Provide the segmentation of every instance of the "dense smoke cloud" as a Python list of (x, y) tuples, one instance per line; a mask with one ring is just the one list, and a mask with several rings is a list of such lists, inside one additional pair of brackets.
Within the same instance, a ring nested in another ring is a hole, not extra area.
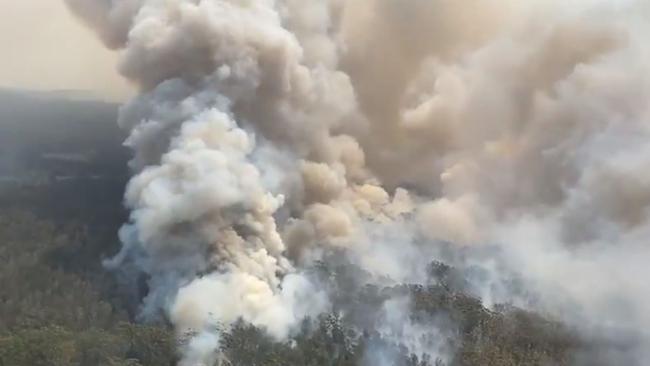
[[(473, 287), (487, 305), (505, 301), (540, 310), (589, 332), (632, 332), (640, 345), (634, 361), (642, 365), (649, 340), (641, 331), (650, 325), (650, 286), (646, 280), (645, 260), (649, 259), (650, 155), (648, 113), (650, 49), (644, 43), (650, 7), (638, 1), (394, 1), (200, 0), (172, 1), (154, 0), (126, 1), (68, 0), (69, 7), (94, 26), (109, 47), (122, 49), (121, 73), (139, 86), (142, 93), (123, 107), (119, 124), (132, 132), (127, 144), (136, 152), (125, 202), (133, 214), (121, 232), (124, 248), (111, 265), (132, 261), (150, 277), (150, 292), (143, 304), (144, 317), (163, 311), (181, 333), (198, 332), (186, 351), (186, 365), (217, 359), (218, 324), (229, 324), (240, 318), (265, 329), (278, 340), (289, 336), (301, 319), (328, 310), (328, 298), (305, 270), (335, 251), (383, 281), (422, 281), (426, 263), (436, 256), (442, 242), (472, 251), (455, 265), (479, 265), (489, 274)], [(505, 273), (516, 273), (526, 283), (526, 294), (511, 291), (503, 282)], [(412, 352), (440, 353), (410, 345)]]

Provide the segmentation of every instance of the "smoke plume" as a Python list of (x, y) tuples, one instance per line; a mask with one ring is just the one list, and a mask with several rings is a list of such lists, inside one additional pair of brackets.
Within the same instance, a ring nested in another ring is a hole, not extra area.
[[(208, 364), (218, 359), (219, 327), (243, 319), (280, 340), (290, 336), (302, 319), (328, 310), (331, 300), (307, 269), (339, 252), (379, 281), (423, 281), (427, 263), (440, 254), (441, 243), (449, 243), (470, 253), (455, 263), (458, 267), (481, 266), (488, 275), (472, 286), (487, 306), (505, 301), (541, 311), (573, 325), (588, 334), (627, 332), (638, 342), (633, 363), (644, 364), (649, 356), (650, 292), (646, 262), (650, 257), (650, 108), (650, 48), (645, 40), (650, 6), (637, 0), (524, 1), (369, 0), (365, 1), (243, 0), (67, 0), (69, 7), (93, 27), (109, 47), (121, 50), (120, 73), (139, 87), (141, 93), (121, 109), (119, 125), (131, 132), (127, 144), (135, 151), (125, 201), (132, 215), (120, 233), (124, 248), (109, 265), (131, 262), (148, 275), (150, 291), (142, 305), (142, 317), (166, 316), (181, 334), (197, 334), (188, 344), (183, 365)], [(390, 329), (402, 306), (398, 301), (387, 307), (385, 333), (399, 334), (414, 352), (438, 354), (438, 345), (427, 350), (410, 335)], [(504, 282), (504, 273), (515, 273), (524, 280), (527, 294), (511, 291)], [(419, 333), (422, 327), (409, 323)]]

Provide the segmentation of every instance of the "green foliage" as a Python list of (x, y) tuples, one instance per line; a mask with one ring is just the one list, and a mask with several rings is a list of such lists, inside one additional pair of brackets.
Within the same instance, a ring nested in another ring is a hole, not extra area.
[(130, 359), (138, 360), (144, 366), (150, 365), (163, 366), (171, 366), (175, 365), (176, 359), (176, 344), (173, 332), (166, 327), (160, 326), (140, 325), (128, 323), (123, 323), (118, 328), (117, 334), (119, 334), (122, 341), (126, 343), (127, 347), (126, 354)]
[[(222, 337), (222, 350), (228, 366), (254, 365), (259, 366), (293, 365), (322, 366), (345, 366), (377, 364), (379, 359), (392, 365), (401, 366), (445, 366), (442, 360), (421, 359), (411, 354), (403, 347), (383, 338), (375, 329), (378, 312), (386, 301), (397, 298), (410, 298), (410, 317), (420, 324), (448, 327), (447, 347), (454, 356), (447, 366), (476, 366), (569, 365), (571, 355), (582, 346), (577, 337), (559, 323), (548, 320), (536, 314), (504, 305), (493, 311), (486, 309), (479, 300), (461, 292), (452, 290), (452, 286), (441, 284), (429, 286), (414, 286), (402, 285), (382, 288), (374, 285), (365, 285), (357, 279), (366, 278), (367, 274), (359, 273), (359, 269), (344, 265), (333, 268), (321, 264), (317, 271), (326, 287), (337, 289), (347, 285), (346, 291), (338, 291), (334, 297), (336, 313), (322, 316), (314, 321), (305, 320), (301, 331), (288, 342), (276, 342), (261, 330), (245, 323), (238, 323)], [(447, 267), (445, 276), (449, 279), (453, 268)], [(445, 319), (444, 323), (435, 324), (435, 319)]]
[[(58, 268), (50, 261), (51, 254), (63, 247), (74, 245), (75, 238), (80, 238), (75, 229), (70, 228), (65, 232), (56, 229), (53, 225), (40, 221), (30, 214), (19, 212), (10, 212), (0, 216), (0, 277), (0, 332), (21, 328), (29, 328), (56, 325), (76, 330), (108, 326), (117, 322), (127, 320), (124, 313), (117, 311), (108, 303), (102, 299), (92, 283), (77, 275)], [(78, 260), (86, 260), (82, 256)]]
[(173, 366), (176, 361), (174, 350), (174, 343), (169, 333), (154, 327), (137, 326), (130, 324), (122, 324), (114, 329), (109, 330), (93, 329), (75, 332), (56, 326), (34, 329), (20, 330), (0, 339), (0, 366), (113, 366), (118, 365), (127, 366)]
[[(440, 360), (419, 359), (400, 345), (391, 343), (375, 331), (377, 316), (386, 301), (397, 298), (410, 298), (410, 317), (424, 324), (433, 319), (445, 319), (452, 325), (447, 346), (455, 355), (448, 366), (567, 365), (573, 352), (582, 346), (576, 337), (559, 324), (532, 313), (504, 306), (492, 312), (484, 308), (479, 300), (461, 291), (465, 283), (461, 273), (441, 263), (434, 263), (429, 270), (435, 285), (427, 286), (404, 285), (383, 287), (367, 284), (368, 274), (354, 266), (342, 264), (333, 268), (323, 264), (314, 269), (314, 274), (331, 291), (334, 311), (315, 320), (305, 320), (299, 333), (289, 341), (279, 342), (269, 337), (263, 330), (240, 321), (222, 335), (221, 349), (226, 366), (349, 366), (374, 363), (372, 357), (381, 351), (389, 355), (391, 364), (402, 366), (443, 366)], [(109, 240), (97, 231), (81, 225), (54, 225), (22, 211), (7, 210), (0, 214), (0, 366), (173, 366), (178, 361), (174, 333), (165, 325), (139, 325), (131, 323), (119, 302), (111, 298), (111, 280), (101, 269), (99, 262), (101, 249)]]
[[(83, 248), (92, 238), (92, 233), (74, 226), (59, 227), (42, 221), (31, 214), (19, 211), (5, 211), (0, 218), (0, 366), (173, 366), (176, 361), (174, 334), (165, 326), (129, 324), (125, 312), (115, 308), (100, 290), (109, 277), (104, 276), (85, 276), (84, 271), (69, 271), (70, 266), (60, 263), (60, 252), (64, 249), (77, 248), (83, 253)], [(84, 262), (94, 260), (81, 255), (77, 259)]]
[(572, 354), (579, 349), (582, 345), (576, 336), (564, 328), (561, 324), (544, 319), (536, 314), (513, 308), (504, 307), (498, 312), (480, 319), (474, 328), (465, 336), (463, 344), (457, 355), (457, 365), (476, 365), (478, 361), (483, 365), (493, 366), (510, 365), (566, 365), (570, 364)]
[[(279, 342), (269, 337), (264, 331), (249, 324), (239, 322), (222, 335), (222, 352), (227, 366), (322, 366), (349, 366), (373, 363), (366, 358), (380, 351), (389, 353), (392, 364), (403, 366), (443, 365), (439, 360), (419, 359), (402, 347), (382, 338), (374, 329), (376, 317), (385, 302), (395, 298), (410, 298), (411, 317), (423, 322), (442, 317), (455, 326), (447, 345), (456, 354), (449, 366), (568, 365), (571, 353), (581, 346), (574, 336), (559, 324), (532, 313), (505, 306), (495, 311), (485, 310), (480, 301), (457, 290), (463, 283), (462, 276), (452, 268), (440, 263), (433, 263), (430, 269), (437, 285), (380, 287), (364, 284), (369, 275), (354, 266), (346, 265), (330, 268), (322, 263), (314, 272), (333, 293), (334, 313), (312, 320), (305, 320), (299, 334), (289, 341)], [(116, 307), (119, 303), (106, 298), (110, 279), (100, 273), (99, 265), (80, 268), (74, 262), (75, 252), (79, 261), (98, 261), (97, 250), (92, 249), (92, 240), (100, 240), (92, 230), (74, 225), (57, 226), (40, 220), (31, 214), (19, 211), (5, 211), (0, 217), (0, 349), (0, 366), (174, 366), (177, 361), (174, 333), (166, 325), (137, 325), (129, 322), (125, 312)]]
[(267, 366), (293, 365), (298, 366), (339, 365), (357, 365), (356, 347), (349, 333), (342, 325), (339, 318), (332, 316), (322, 316), (317, 325), (316, 329), (311, 329), (311, 322), (305, 321), (301, 335), (288, 342), (276, 342), (259, 329), (247, 324), (240, 322), (234, 325), (231, 330), (224, 335), (222, 342), (222, 349), (228, 365), (237, 366), (248, 366), (252, 365)]

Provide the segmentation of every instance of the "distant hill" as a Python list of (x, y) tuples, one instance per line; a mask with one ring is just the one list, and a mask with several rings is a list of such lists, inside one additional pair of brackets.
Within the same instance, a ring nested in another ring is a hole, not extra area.
[(68, 93), (55, 92), (49, 93), (18, 90), (0, 89), (0, 209), (25, 206), (49, 218), (60, 220), (81, 217), (85, 219), (104, 220), (111, 222), (124, 220), (124, 212), (121, 205), (123, 189), (129, 174), (127, 166), (130, 151), (121, 144), (127, 135), (117, 127), (118, 105), (93, 99), (91, 95), (84, 99), (81, 92), (75, 92), (72, 96)]

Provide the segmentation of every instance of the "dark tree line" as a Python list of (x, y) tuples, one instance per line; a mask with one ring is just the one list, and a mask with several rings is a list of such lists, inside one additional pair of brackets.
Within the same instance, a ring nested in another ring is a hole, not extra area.
[[(91, 242), (104, 240), (82, 226), (58, 226), (37, 218), (33, 214), (10, 210), (0, 214), (0, 349), (0, 366), (68, 366), (125, 365), (158, 366), (173, 365), (178, 361), (176, 336), (167, 324), (134, 324), (121, 306), (110, 276), (104, 273), (99, 264), (99, 250)], [(225, 365), (294, 365), (306, 366), (367, 364), (366, 358), (378, 349), (390, 352), (392, 363), (407, 366), (442, 365), (439, 360), (418, 359), (404, 348), (385, 339), (373, 329), (375, 315), (388, 299), (406, 296), (411, 299), (410, 317), (425, 323), (428, 318), (442, 315), (455, 325), (454, 333), (449, 336), (448, 345), (455, 355), (450, 366), (461, 365), (568, 365), (571, 360), (571, 353), (582, 346), (577, 338), (560, 324), (545, 319), (533, 313), (505, 306), (495, 312), (485, 309), (479, 300), (466, 295), (448, 284), (450, 268), (438, 263), (432, 267), (432, 284), (428, 286), (403, 285), (386, 287), (363, 284), (364, 273), (351, 265), (327, 266), (323, 264), (314, 271), (329, 289), (349, 288), (333, 297), (336, 307), (333, 314), (324, 314), (319, 319), (305, 320), (301, 332), (288, 342), (275, 342), (260, 329), (241, 322), (223, 335), (222, 346)], [(98, 263), (80, 267), (77, 262)]]

